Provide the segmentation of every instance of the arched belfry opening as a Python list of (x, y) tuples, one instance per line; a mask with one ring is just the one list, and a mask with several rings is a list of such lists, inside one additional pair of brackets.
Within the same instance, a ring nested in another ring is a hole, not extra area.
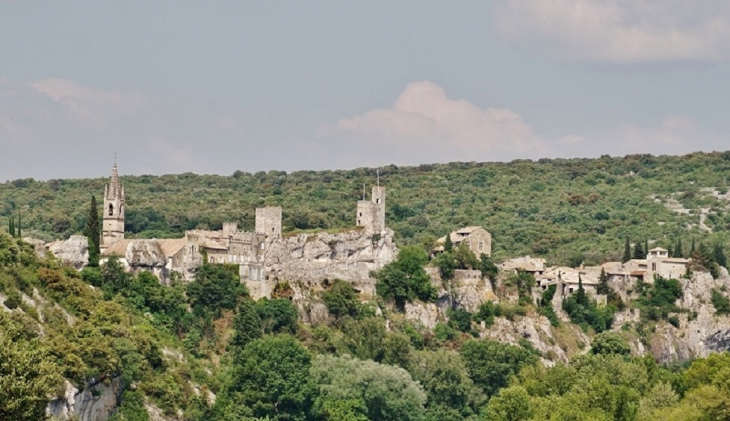
[(124, 215), (123, 213), (125, 201), (124, 189), (119, 178), (117, 166), (115, 161), (111, 176), (104, 192), (104, 202), (102, 214), (103, 216), (103, 227), (100, 242), (100, 249), (103, 252), (113, 244), (119, 240), (124, 239)]

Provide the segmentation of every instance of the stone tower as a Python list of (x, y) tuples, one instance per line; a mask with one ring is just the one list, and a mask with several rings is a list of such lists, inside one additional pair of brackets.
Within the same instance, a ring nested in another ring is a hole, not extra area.
[(105, 187), (103, 213), (103, 222), (100, 246), (100, 251), (104, 251), (117, 241), (124, 238), (124, 209), (125, 203), (124, 190), (119, 179), (117, 165), (115, 160), (109, 184)]
[(364, 227), (366, 234), (380, 234), (385, 228), (385, 202), (386, 194), (385, 187), (379, 185), (372, 187), (372, 195), (370, 201), (364, 199), (357, 202), (357, 213), (356, 218), (357, 226)]
[(268, 240), (272, 240), (281, 238), (282, 216), (282, 211), (281, 207), (266, 207), (262, 208), (256, 208), (255, 219), (255, 232), (258, 233), (266, 234)]

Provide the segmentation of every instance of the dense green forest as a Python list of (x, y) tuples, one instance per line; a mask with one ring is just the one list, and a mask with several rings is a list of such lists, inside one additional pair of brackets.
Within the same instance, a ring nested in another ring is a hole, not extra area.
[[(729, 202), (723, 195), (727, 193), (730, 168), (730, 151), (672, 156), (637, 155), (591, 159), (549, 159), (503, 163), (457, 163), (399, 167), (393, 165), (380, 168), (381, 181), (387, 188), (387, 225), (393, 228), (400, 244), (427, 244), (451, 230), (463, 225), (482, 225), (494, 234), (494, 253), (497, 258), (528, 254), (548, 257), (554, 263), (565, 263), (582, 259), (591, 264), (609, 257), (619, 259), (625, 238), (670, 247), (681, 238), (686, 246), (694, 238), (727, 243), (730, 226)], [(285, 231), (347, 227), (354, 224), (355, 203), (376, 180), (375, 168), (337, 171), (260, 172), (253, 174), (238, 170), (230, 176), (185, 174), (158, 176), (122, 176), (127, 198), (126, 227), (129, 236), (165, 238), (181, 236), (185, 230), (198, 227), (218, 229), (225, 220), (239, 221), (245, 229), (253, 229), (254, 208), (265, 205), (282, 205)], [(25, 178), (0, 184), (0, 215), (6, 225), (12, 215), (22, 215), (23, 234), (43, 239), (63, 238), (84, 231), (90, 195), (101, 196), (107, 179), (33, 181)], [(704, 208), (704, 226), (699, 225)]]
[[(235, 268), (227, 265), (203, 265), (192, 283), (161, 286), (151, 273), (127, 274), (116, 260), (79, 272), (59, 265), (53, 258), (39, 259), (31, 246), (0, 232), (0, 293), (8, 311), (0, 311), (0, 419), (41, 420), (50, 397), (61, 395), (63, 377), (79, 387), (120, 377), (124, 386), (121, 403), (112, 420), (150, 420), (145, 406), (154, 405), (171, 419), (192, 420), (547, 420), (704, 420), (727, 419), (730, 409), (730, 353), (724, 353), (670, 367), (658, 366), (652, 357), (632, 357), (628, 345), (618, 333), (606, 332), (594, 336), (588, 353), (573, 357), (569, 363), (547, 367), (539, 360), (543, 356), (527, 342), (517, 346), (479, 338), (480, 320), (489, 325), (498, 317), (512, 318), (531, 310), (525, 302), (514, 308), (484, 303), (477, 314), (456, 310), (447, 324), (439, 324), (432, 332), (406, 320), (396, 307), (382, 304), (397, 297), (389, 287), (396, 283), (415, 292), (404, 299), (432, 299), (420, 275), (423, 251), (414, 246), (378, 274), (379, 299), (363, 304), (350, 283), (334, 280), (321, 297), (332, 317), (316, 326), (300, 323), (297, 310), (283, 288), (271, 299), (252, 301), (239, 281)], [(644, 307), (663, 305), (646, 301)], [(209, 400), (208, 390), (217, 396)]]

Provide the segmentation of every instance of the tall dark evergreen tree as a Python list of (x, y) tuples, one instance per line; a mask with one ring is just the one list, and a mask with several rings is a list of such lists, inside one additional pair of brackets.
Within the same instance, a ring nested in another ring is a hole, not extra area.
[(11, 237), (15, 237), (14, 218), (15, 217), (11, 216), (9, 218), (8, 233), (9, 233)]
[(636, 259), (644, 259), (646, 256), (644, 252), (643, 248), (640, 242), (637, 242), (634, 247), (633, 258)]
[(607, 295), (609, 293), (610, 289), (607, 282), (608, 280), (608, 276), (606, 273), (604, 268), (602, 268), (600, 273), (599, 282), (596, 288), (596, 292), (599, 294)]
[(447, 234), (446, 239), (444, 245), (444, 251), (447, 252), (451, 252), (453, 249), (453, 244), (449, 234)]
[(21, 231), (22, 225), (21, 215), (18, 211), (18, 222), (16, 238), (22, 238), (22, 229)]
[(679, 238), (675, 248), (674, 258), (675, 257), (681, 258), (685, 256), (684, 255), (682, 248), (682, 245), (681, 238)]
[(648, 257), (649, 247), (648, 243), (648, 239), (646, 239), (644, 244), (644, 248), (643, 252), (644, 256), (643, 258), (647, 258)]
[(690, 256), (694, 254), (696, 250), (695, 243), (695, 239), (693, 238), (692, 240), (690, 252)]
[(714, 247), (713, 254), (713, 258), (715, 262), (716, 263), (720, 266), (725, 267), (727, 267), (727, 259), (722, 246), (720, 243), (716, 243)]
[(89, 213), (86, 227), (83, 234), (88, 238), (89, 261), (89, 266), (93, 267), (97, 267), (99, 263), (100, 251), (100, 231), (98, 210), (95, 197), (92, 194), (91, 199)]
[(625, 263), (630, 260), (631, 260), (631, 249), (629, 237), (626, 237), (625, 245), (622, 260), (623, 263)]

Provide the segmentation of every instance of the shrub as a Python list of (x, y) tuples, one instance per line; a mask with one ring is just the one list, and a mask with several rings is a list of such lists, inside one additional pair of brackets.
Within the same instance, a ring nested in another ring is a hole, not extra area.
[(730, 300), (717, 290), (713, 288), (711, 298), (713, 306), (715, 307), (715, 313), (718, 315), (725, 315), (730, 314)]

